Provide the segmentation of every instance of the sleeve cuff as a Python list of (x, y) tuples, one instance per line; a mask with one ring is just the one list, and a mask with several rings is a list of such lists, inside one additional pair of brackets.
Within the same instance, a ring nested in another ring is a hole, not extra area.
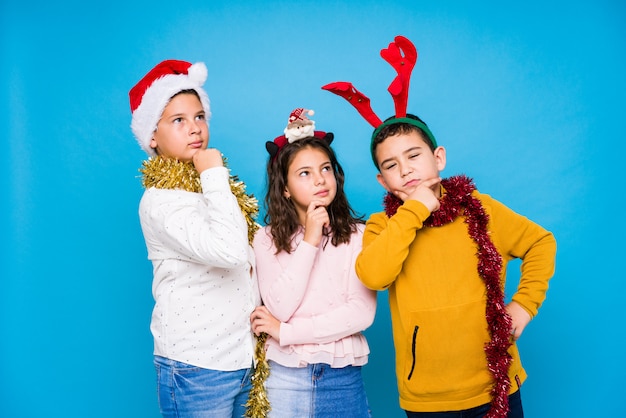
[(200, 174), (200, 178), (203, 192), (224, 191), (230, 191), (229, 178), (229, 170), (225, 167), (214, 167), (205, 170)]

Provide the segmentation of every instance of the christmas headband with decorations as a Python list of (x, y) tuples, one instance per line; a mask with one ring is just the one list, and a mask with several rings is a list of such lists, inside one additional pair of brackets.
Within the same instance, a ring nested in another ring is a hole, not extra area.
[(313, 110), (302, 108), (296, 108), (291, 113), (289, 117), (288, 122), (283, 135), (277, 137), (272, 141), (266, 141), (266, 148), (273, 162), (280, 150), (288, 144), (304, 138), (312, 137), (324, 140), (330, 145), (334, 138), (333, 132), (316, 131), (314, 121), (307, 117), (315, 114)]
[(204, 63), (200, 62), (193, 64), (185, 61), (175, 60), (165, 60), (158, 64), (143, 77), (129, 92), (130, 104), (132, 114), (131, 129), (141, 148), (150, 156), (155, 156), (156, 152), (150, 145), (155, 130), (165, 108), (174, 95), (184, 90), (194, 90), (199, 96), (208, 123), (211, 115), (209, 98), (206, 92), (202, 87), (207, 78), (207, 69)]
[(436, 148), (437, 143), (429, 128), (423, 122), (407, 117), (407, 108), (409, 87), (411, 74), (418, 57), (417, 51), (413, 43), (408, 39), (402, 36), (396, 36), (387, 48), (381, 50), (380, 55), (386, 61), (396, 70), (397, 76), (389, 85), (388, 90), (392, 97), (395, 105), (395, 116), (383, 122), (372, 110), (369, 98), (359, 91), (349, 82), (336, 82), (325, 85), (322, 89), (329, 91), (347, 100), (359, 113), (363, 118), (375, 128), (371, 140), (371, 152), (374, 159), (373, 150), (374, 139), (383, 128), (390, 125), (401, 123), (406, 123), (421, 128)]

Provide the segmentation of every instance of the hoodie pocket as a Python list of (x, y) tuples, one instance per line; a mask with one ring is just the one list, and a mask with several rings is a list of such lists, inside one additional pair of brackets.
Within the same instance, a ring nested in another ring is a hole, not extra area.
[(437, 309), (412, 312), (411, 317), (411, 328), (406, 330), (406, 334), (411, 340), (406, 348), (406, 360), (404, 364), (405, 371), (402, 375), (406, 378), (405, 383), (411, 392), (424, 393), (438, 393), (464, 389), (491, 381), (487, 367), (484, 346), (490, 340), (485, 315), (484, 300), (477, 300), (470, 303)]

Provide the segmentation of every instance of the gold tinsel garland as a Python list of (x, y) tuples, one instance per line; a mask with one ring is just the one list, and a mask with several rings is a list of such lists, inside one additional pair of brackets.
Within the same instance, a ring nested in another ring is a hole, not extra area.
[(271, 408), (267, 395), (265, 387), (265, 382), (270, 372), (268, 363), (265, 357), (265, 344), (267, 337), (267, 333), (262, 333), (257, 339), (255, 354), (257, 362), (253, 375), (251, 377), (251, 388), (246, 406), (246, 411), (245, 416), (249, 418), (266, 418)]
[[(139, 171), (143, 174), (142, 181), (144, 188), (175, 189), (198, 193), (202, 192), (200, 177), (192, 162), (183, 162), (173, 159), (156, 156), (144, 161)], [(238, 176), (230, 175), (229, 180), (231, 191), (236, 198), (247, 222), (249, 243), (251, 244), (253, 240), (255, 232), (259, 229), (259, 225), (255, 220), (258, 213), (258, 201), (253, 195), (249, 195), (245, 193), (246, 185), (236, 177)], [(227, 166), (227, 161), (224, 157), (224, 166)]]
[[(151, 187), (162, 189), (175, 189), (198, 193), (202, 192), (200, 177), (192, 162), (183, 162), (173, 159), (156, 156), (144, 161), (139, 171), (142, 175), (142, 185), (147, 189)], [(265, 343), (267, 336), (264, 332), (257, 339), (255, 353), (257, 364), (251, 378), (252, 386), (246, 406), (246, 417), (253, 418), (266, 418), (270, 408), (265, 388), (265, 382), (269, 374), (269, 367), (265, 357)], [(231, 191), (236, 198), (247, 222), (249, 243), (252, 244), (255, 232), (259, 229), (260, 225), (255, 220), (258, 213), (258, 200), (253, 196), (245, 193), (246, 185), (231, 173), (229, 180)], [(227, 160), (223, 158), (225, 167), (227, 167)]]

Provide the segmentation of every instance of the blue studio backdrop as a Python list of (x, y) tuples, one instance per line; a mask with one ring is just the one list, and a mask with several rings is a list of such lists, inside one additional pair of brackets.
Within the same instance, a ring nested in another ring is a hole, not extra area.
[[(281, 134), (290, 111), (297, 106), (314, 109), (317, 128), (336, 133), (333, 145), (346, 171), (347, 192), (355, 209), (366, 216), (381, 209), (383, 191), (377, 183), (368, 148), (371, 128), (345, 101), (319, 88), (332, 81), (350, 81), (371, 99), (374, 110), (383, 118), (393, 113), (393, 103), (386, 89), (396, 73), (378, 54), (398, 33), (414, 41), (420, 55), (411, 82), (408, 109), (424, 118), (449, 155), (444, 176), (463, 173), (473, 178), (480, 189), (554, 232), (558, 243), (557, 268), (545, 304), (518, 342), (529, 377), (522, 391), (526, 415), (533, 418), (619, 416), (625, 369), (621, 341), (621, 307), (625, 286), (622, 266), (624, 223), (619, 221), (625, 193), (621, 178), (625, 149), (622, 125), (626, 108), (626, 4), (620, 0), (529, 1), (521, 3), (445, 1), (272, 1), (102, 2), (61, 1), (57, 2), (0, 2), (0, 124), (2, 128), (0, 224), (0, 417), (158, 417), (149, 323), (152, 307), (151, 270), (138, 221), (137, 207), (142, 191), (137, 171), (145, 156), (131, 135), (128, 91), (156, 62), (171, 58), (206, 62), (209, 72), (206, 88), (212, 103), (211, 144), (226, 154), (231, 169), (261, 201), (264, 191), (265, 142)], [(375, 324), (366, 332), (371, 348), (370, 362), (364, 369), (365, 383), (374, 417), (404, 417), (398, 405), (387, 294), (382, 292)], [(520, 272), (511, 266), (507, 295)]]

